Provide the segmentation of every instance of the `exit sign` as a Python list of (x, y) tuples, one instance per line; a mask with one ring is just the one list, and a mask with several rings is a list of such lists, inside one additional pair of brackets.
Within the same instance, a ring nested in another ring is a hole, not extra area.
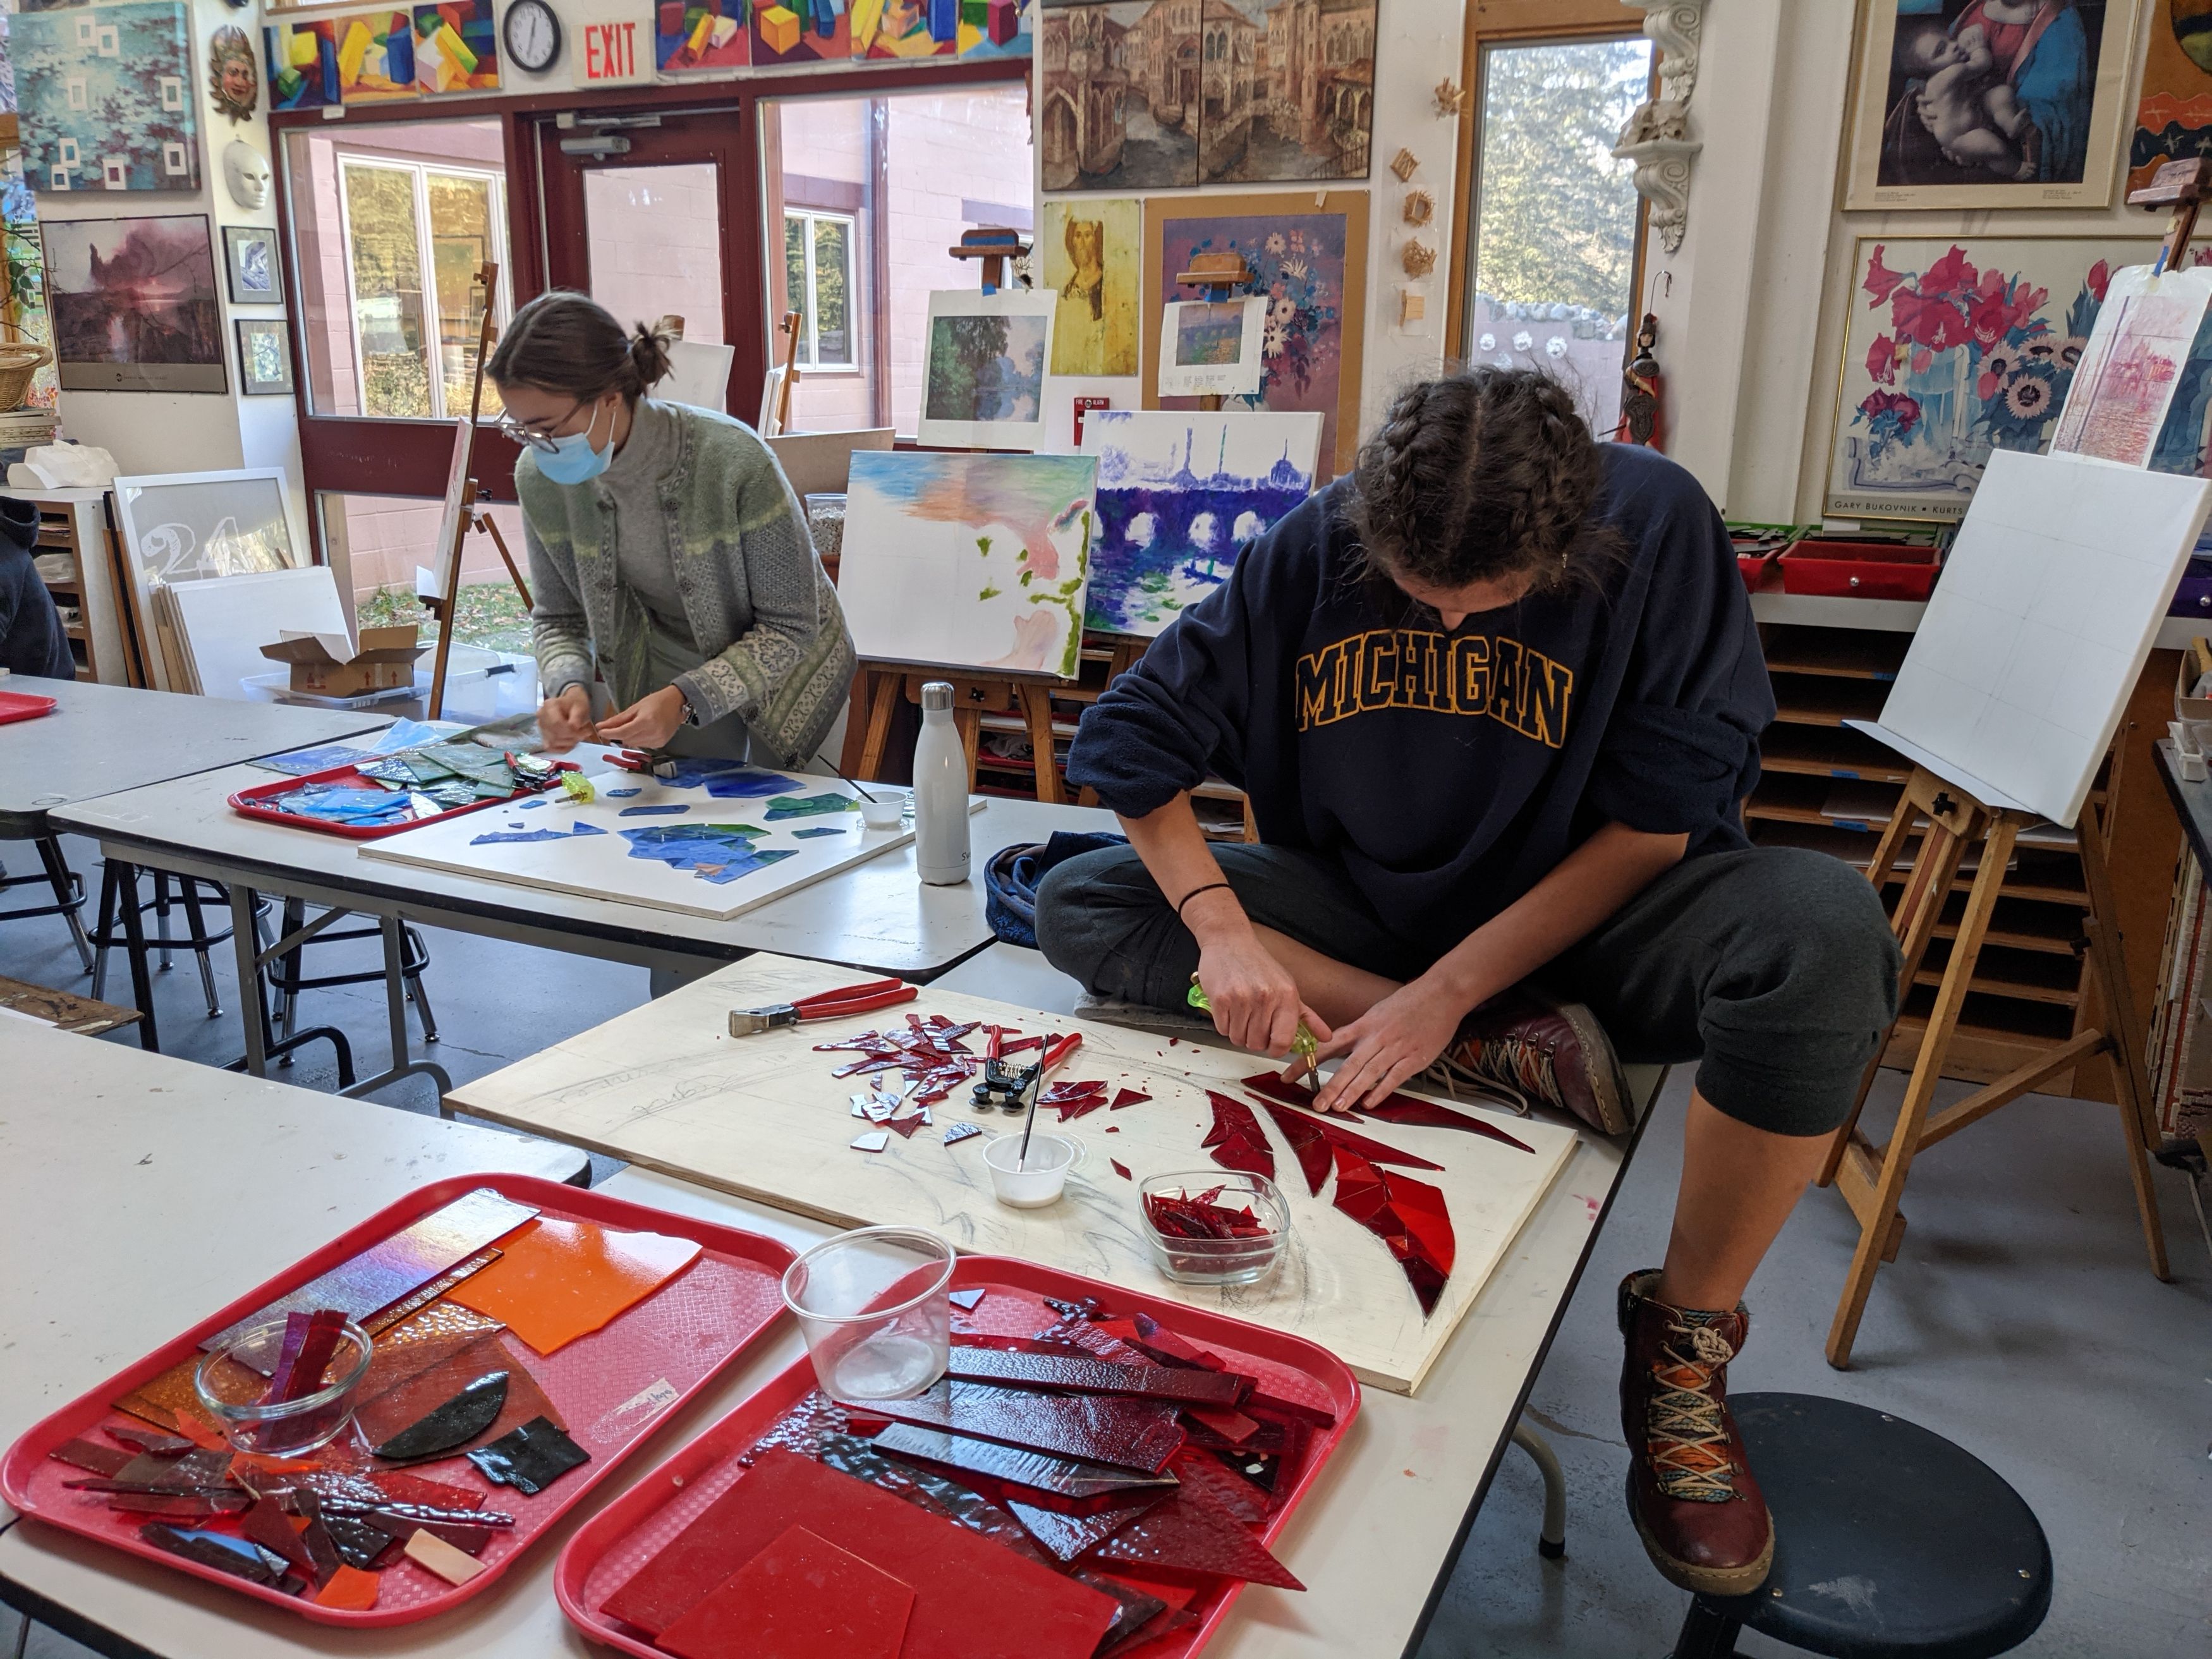
[(581, 0), (574, 13), (574, 37), (570, 48), (573, 82), (578, 88), (617, 86), (650, 82), (654, 77), (653, 22), (649, 4), (635, 0)]

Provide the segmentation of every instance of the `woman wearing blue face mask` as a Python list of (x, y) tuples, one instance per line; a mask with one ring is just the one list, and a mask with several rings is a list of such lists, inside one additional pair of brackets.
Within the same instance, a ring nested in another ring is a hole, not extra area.
[[(816, 556), (799, 505), (773, 454), (749, 428), (723, 415), (647, 396), (670, 368), (666, 338), (641, 326), (628, 336), (607, 311), (581, 294), (549, 292), (518, 312), (486, 368), (506, 407), (501, 427), (524, 448), (514, 471), (532, 573), (533, 642), (544, 698), (538, 721), (549, 750), (562, 753), (588, 737), (624, 746), (792, 765), (814, 756), (847, 697), (856, 659), (835, 592)], [(605, 681), (615, 712), (593, 722), (593, 678)]]

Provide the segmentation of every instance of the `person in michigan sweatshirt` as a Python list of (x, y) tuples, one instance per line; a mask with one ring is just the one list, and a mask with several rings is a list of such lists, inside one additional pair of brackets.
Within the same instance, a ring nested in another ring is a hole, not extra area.
[[(1635, 1459), (1630, 1508), (1658, 1570), (1694, 1592), (1740, 1595), (1757, 1587), (1772, 1560), (1772, 1527), (1725, 1402), (1726, 1369), (1748, 1330), (1741, 1292), (1818, 1165), (1895, 1012), (1899, 957), (1880, 902), (1861, 874), (1824, 854), (1752, 845), (1740, 820), (1774, 701), (1728, 534), (1695, 479), (1653, 450), (1595, 441), (1566, 389), (1536, 371), (1478, 368), (1413, 386), (1396, 399), (1352, 473), (1316, 494), (1241, 553), (1230, 581), (1179, 617), (1082, 718), (1067, 773), (1119, 815), (1131, 842), (1065, 861), (1039, 885), (1036, 930), (1044, 955), (1097, 994), (1169, 1009), (1201, 984), (1220, 1032), (1243, 1047), (1283, 1054), (1304, 1022), (1333, 1066), (1315, 1104), (1350, 1108), (1431, 1071), (1574, 1112), (1606, 1133), (1631, 1127), (1620, 1060), (1697, 1063), (1674, 1231), (1663, 1264), (1622, 1285), (1624, 1431)], [(1190, 792), (1213, 775), (1246, 790), (1258, 843), (1209, 844), (1192, 810)]]

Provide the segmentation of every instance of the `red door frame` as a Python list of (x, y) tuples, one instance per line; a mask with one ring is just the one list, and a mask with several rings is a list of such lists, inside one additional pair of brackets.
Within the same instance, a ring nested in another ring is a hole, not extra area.
[[(757, 387), (766, 377), (768, 335), (761, 247), (757, 101), (763, 98), (878, 95), (959, 84), (1027, 82), (1030, 60), (1013, 58), (969, 64), (945, 61), (609, 90), (538, 93), (517, 97), (428, 100), (348, 107), (337, 125), (491, 118), (501, 121), (506, 164), (511, 292), (518, 306), (560, 281), (586, 286), (580, 161), (561, 154), (554, 118), (565, 112), (600, 116), (660, 114), (672, 125), (627, 130), (634, 149), (609, 165), (714, 159), (725, 167), (723, 228), (726, 337), (736, 345), (732, 387)], [(295, 128), (329, 129), (325, 111), (271, 111), (277, 233), (285, 249), (304, 488), (311, 500), (326, 491), (433, 499), (441, 495), (451, 454), (451, 425), (445, 422), (349, 417), (313, 413), (303, 331), (304, 307), (283, 134)], [(515, 447), (487, 426), (477, 436), (475, 471), (485, 497), (512, 501)], [(713, 123), (714, 155), (678, 153)], [(320, 513), (310, 511), (310, 534), (323, 557)]]

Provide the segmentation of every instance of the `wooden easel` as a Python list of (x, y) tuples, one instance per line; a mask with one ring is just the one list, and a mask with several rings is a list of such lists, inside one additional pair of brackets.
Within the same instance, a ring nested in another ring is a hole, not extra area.
[(440, 623), (427, 715), (432, 721), (441, 719), (458, 599), (463, 551), (471, 529), (489, 534), (503, 562), (526, 611), (533, 606), (528, 586), (495, 522), (483, 504), (478, 484), (472, 474), (474, 441), (481, 411), (484, 369), (497, 331), (494, 310), (498, 267), (489, 261), (481, 266), (475, 281), (483, 287), (483, 302), (477, 349), (473, 367), (469, 418), (458, 440), (463, 449), (458, 469), (463, 479), (459, 514), (454, 522), (451, 544), (440, 550), (446, 557), (446, 580), (435, 600), (425, 598), (422, 604)]
[(786, 358), (768, 419), (760, 434), (764, 437), (786, 435), (788, 431), (793, 392), (799, 377), (796, 356), (797, 337), (803, 319), (797, 310), (787, 310), (783, 315), (778, 328), (786, 343)]
[[(1036, 799), (1049, 805), (1064, 801), (1053, 736), (1052, 690), (1067, 684), (1054, 678), (1005, 672), (984, 672), (925, 669), (898, 663), (863, 662), (856, 679), (855, 700), (864, 718), (856, 755), (848, 738), (847, 771), (868, 781), (878, 776), (896, 707), (902, 698), (919, 706), (923, 683), (944, 680), (953, 686), (953, 716), (966, 756), (969, 793), (975, 789), (983, 715), (1019, 712), (1031, 744)], [(961, 244), (947, 250), (951, 258), (981, 261), (981, 283), (987, 294), (1004, 285), (1006, 260), (1028, 252), (1030, 245), (1015, 231), (987, 227), (964, 233)]]
[[(2062, 1072), (2102, 1054), (2112, 1066), (2126, 1156), (2153, 1272), (2162, 1281), (2170, 1275), (2148, 1155), (2155, 1139), (2143, 1063), (2145, 1033), (2129, 988), (2107, 860), (2108, 831), (2094, 797), (2084, 806), (2075, 830), (2087, 901), (2083, 943), (2087, 975), (2101, 1001), (2102, 1020), (1939, 1112), (1930, 1110), (2019, 834), (2041, 820), (2029, 813), (1991, 807), (1917, 767), (1875, 851), (1869, 874), (1878, 893), (1887, 883), (1918, 816), (1929, 821), (1890, 924), (1903, 952), (1899, 1001), (1915, 981), (1969, 848), (1978, 847), (1978, 860), (1891, 1138), (1879, 1148), (1856, 1126), (1881, 1056), (1869, 1063), (1850, 1119), (1837, 1131), (1818, 1181), (1839, 1191), (1863, 1228), (1826, 1346), (1830, 1364), (1846, 1369), (1877, 1270), (1896, 1256), (1906, 1224), (1899, 1206), (1912, 1161), (1918, 1152), (1960, 1132)], [(2120, 755), (2114, 750), (2104, 799), (2118, 799)]]

